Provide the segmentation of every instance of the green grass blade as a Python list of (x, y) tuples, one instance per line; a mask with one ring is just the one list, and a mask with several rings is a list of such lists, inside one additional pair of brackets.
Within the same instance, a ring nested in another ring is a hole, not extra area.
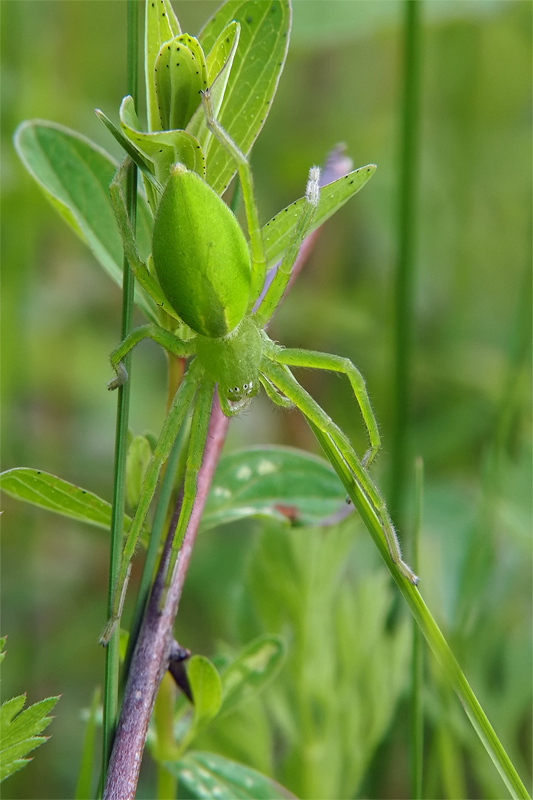
[[(121, 565), (123, 540), (122, 529), (126, 491), (126, 469), (131, 374), (129, 354), (123, 362), (130, 379), (118, 389), (115, 441), (113, 494), (107, 612), (109, 618), (113, 609), (114, 592)], [(104, 786), (119, 710), (119, 642), (120, 630), (118, 626), (107, 645), (106, 658), (103, 713), (102, 782)], [(139, 5), (138, 0), (128, 0), (127, 9), (128, 44), (127, 55), (127, 90), (136, 105), (138, 98), (138, 23)], [(121, 338), (125, 339), (132, 327), (134, 296), (134, 277), (124, 254), (123, 264)], [(134, 233), (137, 227), (137, 171), (132, 165), (128, 171), (126, 192), (129, 216)]]
[(409, 432), (411, 412), (411, 386), (415, 277), (415, 260), (417, 201), (417, 185), (420, 150), (419, 142), (420, 116), (419, 112), (421, 79), (420, 58), (421, 15), (423, 7), (422, 0), (404, 0), (404, 65), (400, 144), (397, 263), (395, 273), (393, 350), (394, 356), (392, 398), (393, 418), (391, 445), (390, 505), (392, 517), (402, 527), (405, 496), (406, 477), (409, 471)]
[(309, 423), (314, 433), (340, 478), (372, 537), (422, 633), (458, 696), (471, 723), (488, 753), (512, 797), (527, 800), (529, 796), (526, 789), (478, 701), (444, 637), (426, 605), (418, 589), (404, 578), (391, 558), (378, 520), (369, 504), (363, 504), (355, 487), (355, 483), (351, 473), (330, 439), (313, 425)]

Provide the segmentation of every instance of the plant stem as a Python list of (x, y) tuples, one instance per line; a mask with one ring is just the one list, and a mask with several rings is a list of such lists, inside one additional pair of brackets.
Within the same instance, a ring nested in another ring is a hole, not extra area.
[(104, 800), (129, 800), (134, 798), (148, 724), (159, 684), (167, 668), (172, 639), (172, 627), (177, 611), (203, 509), (225, 436), (229, 420), (222, 413), (216, 399), (212, 409), (206, 447), (197, 483), (197, 493), (192, 513), (180, 551), (175, 572), (163, 609), (159, 611), (159, 602), (164, 589), (166, 566), (179, 513), (177, 508), (169, 532), (135, 650), (125, 691), (120, 720), (112, 751), (104, 794)]
[(389, 498), (390, 511), (398, 526), (402, 529), (406, 479), (409, 467), (409, 428), (411, 408), (410, 385), (411, 379), (413, 311), (414, 301), (414, 260), (416, 228), (416, 201), (419, 158), (420, 43), (420, 19), (422, 0), (405, 0), (403, 94), (401, 114), (398, 214), (398, 253), (395, 277), (394, 301), (393, 360), (393, 386), (392, 395), (394, 403), (391, 442), (391, 468)]
[[(170, 650), (173, 642), (172, 628), (184, 584), (201, 515), (230, 420), (222, 414), (217, 399), (213, 405), (202, 465), (198, 476), (196, 500), (180, 551), (175, 571), (163, 610), (159, 612), (159, 601), (164, 582), (166, 563), (180, 511), (179, 502), (175, 511), (146, 612), (132, 658), (116, 736), (113, 746), (103, 800), (128, 800), (135, 795), (142, 754), (150, 717), (160, 681), (168, 665)], [(344, 175), (352, 167), (338, 147), (329, 155), (324, 174), (325, 183)], [(300, 273), (317, 238), (316, 231), (305, 239), (292, 270), (292, 280)]]
[[(115, 443), (114, 478), (112, 509), (110, 564), (108, 595), (108, 617), (112, 609), (114, 589), (121, 563), (124, 520), (125, 496), (125, 476), (130, 390), (131, 382), (127, 381), (118, 391)], [(106, 661), (103, 718), (103, 743), (102, 780), (105, 781), (108, 760), (111, 750), (118, 714), (119, 670), (119, 629), (117, 628), (106, 650)], [(138, 0), (128, 0), (127, 11), (128, 39), (127, 62), (127, 90), (137, 103), (138, 87)], [(121, 339), (125, 338), (131, 329), (133, 309), (134, 281), (128, 262), (124, 256), (123, 267), (123, 286), (121, 332)], [(132, 164), (128, 172), (127, 185), (127, 195), (128, 209), (133, 228), (135, 231), (137, 184), (137, 172)], [(131, 375), (129, 357), (125, 367)]]
[[(411, 794), (412, 800), (422, 800), (424, 740), (423, 735), (424, 727), (424, 715), (422, 699), (424, 672), (423, 666), (424, 662), (421, 633), (420, 629), (413, 619), (412, 663), (410, 740), (411, 760)], [(423, 488), (423, 461), (419, 456), (415, 462), (415, 520), (413, 525), (412, 544), (410, 556), (410, 561), (416, 574), (420, 574), (419, 553), (419, 544), (422, 520)]]

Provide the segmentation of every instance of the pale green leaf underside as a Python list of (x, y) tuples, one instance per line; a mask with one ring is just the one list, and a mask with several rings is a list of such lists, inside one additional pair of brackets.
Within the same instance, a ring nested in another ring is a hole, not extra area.
[(214, 477), (202, 520), (202, 530), (249, 517), (265, 517), (285, 523), (289, 520), (294, 523), (304, 525), (315, 525), (342, 509), (346, 493), (334, 472), (325, 461), (302, 451), (286, 447), (257, 447), (234, 452), (222, 457)]
[(222, 702), (221, 713), (226, 713), (232, 710), (241, 702), (260, 692), (275, 676), (283, 664), (285, 653), (285, 648), (282, 638), (272, 635), (266, 635), (258, 638), (250, 643), (222, 673)]
[[(122, 285), (123, 249), (109, 194), (109, 187), (118, 166), (108, 154), (85, 137), (60, 125), (40, 120), (30, 120), (21, 124), (15, 134), (15, 145), (22, 162), (44, 192), (47, 198), (60, 214), (87, 245), (116, 284)], [(138, 232), (139, 246), (142, 255), (146, 257), (150, 250), (151, 230), (150, 214), (143, 199), (139, 196)], [(150, 318), (154, 318), (153, 305), (143, 291), (136, 291), (136, 301)]]
[[(93, 493), (51, 474), (31, 468), (21, 467), (5, 471), (0, 476), (0, 489), (12, 497), (77, 520), (109, 530), (111, 522), (111, 505)], [(124, 529), (128, 528), (131, 521), (128, 516), (124, 514)]]
[[(376, 165), (367, 165), (352, 172), (321, 188), (318, 207), (312, 222), (309, 233), (318, 228), (364, 186), (376, 170)], [(306, 200), (302, 197), (285, 208), (269, 221), (262, 229), (262, 234), (267, 264), (267, 268), (273, 266), (281, 257), (291, 238)]]
[[(235, 21), (241, 25), (239, 43), (218, 117), (223, 128), (242, 151), (247, 154), (263, 126), (276, 90), (287, 52), (291, 17), (290, 7), (287, 0), (228, 0), (207, 23), (199, 35), (200, 42), (205, 52), (210, 52), (220, 34), (230, 22)], [(207, 164), (207, 181), (218, 194), (222, 193), (236, 171), (234, 159), (213, 136), (209, 142), (206, 154)]]
[(205, 800), (258, 800), (282, 800), (296, 797), (283, 787), (266, 776), (248, 767), (216, 754), (196, 751), (190, 751), (178, 762), (164, 765), (173, 773), (177, 774), (194, 798)]

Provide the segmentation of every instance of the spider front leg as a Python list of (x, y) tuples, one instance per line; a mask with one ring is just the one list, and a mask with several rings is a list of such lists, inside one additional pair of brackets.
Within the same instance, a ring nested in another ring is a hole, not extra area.
[(170, 332), (154, 324), (150, 323), (133, 330), (111, 354), (110, 358), (111, 364), (117, 376), (108, 383), (108, 389), (113, 390), (124, 384), (128, 377), (127, 372), (122, 362), (127, 353), (139, 342), (147, 337), (159, 344), (166, 350), (180, 357), (184, 358), (193, 354), (194, 350), (190, 342), (183, 342)]
[(150, 272), (140, 256), (128, 209), (125, 190), (127, 170), (131, 159), (127, 158), (120, 166), (109, 188), (112, 205), (122, 241), (125, 255), (135, 276), (139, 283), (156, 304), (172, 317), (176, 319), (176, 313), (165, 297), (157, 281)]
[(370, 441), (370, 447), (361, 460), (364, 467), (369, 466), (380, 448), (381, 442), (377, 424), (366, 388), (364, 378), (352, 362), (347, 358), (308, 350), (292, 349), (285, 349), (277, 346), (272, 356), (278, 363), (296, 367), (311, 368), (330, 371), (346, 375), (350, 382), (351, 386), (360, 408), (368, 433)]
[(140, 499), (124, 545), (119, 573), (113, 596), (112, 612), (100, 640), (103, 645), (107, 645), (121, 617), (123, 601), (130, 571), (130, 563), (145, 522), (151, 502), (156, 490), (161, 468), (168, 458), (174, 442), (190, 408), (202, 376), (202, 371), (193, 360), (175, 395), (143, 480)]
[(407, 564), (403, 561), (398, 540), (384, 500), (369, 474), (360, 461), (348, 438), (303, 387), (299, 384), (286, 366), (273, 362), (267, 356), (261, 364), (261, 373), (319, 429), (330, 438), (352, 474), (357, 490), (357, 507), (362, 516), (377, 519), (382, 532), (391, 558), (401, 573), (410, 583), (417, 585), (418, 578)]

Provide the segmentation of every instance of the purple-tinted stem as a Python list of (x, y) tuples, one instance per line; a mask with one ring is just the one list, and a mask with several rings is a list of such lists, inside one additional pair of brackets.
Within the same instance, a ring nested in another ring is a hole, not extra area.
[[(165, 570), (180, 509), (177, 507), (168, 532), (162, 557), (133, 655), (107, 773), (107, 777), (103, 796), (104, 800), (132, 800), (135, 795), (146, 735), (159, 684), (168, 666), (173, 640), (172, 631), (203, 510), (225, 438), (230, 420), (222, 414), (215, 391), (202, 465), (198, 474), (196, 498), (175, 569), (172, 583), (168, 591), (163, 610), (159, 612), (159, 604), (162, 593)], [(322, 175), (321, 185), (325, 185), (347, 173), (351, 168), (351, 162), (344, 154), (344, 148), (338, 145), (328, 157)], [(305, 239), (291, 271), (290, 286), (301, 270), (315, 243), (318, 229)], [(273, 275), (275, 268), (268, 275)]]

